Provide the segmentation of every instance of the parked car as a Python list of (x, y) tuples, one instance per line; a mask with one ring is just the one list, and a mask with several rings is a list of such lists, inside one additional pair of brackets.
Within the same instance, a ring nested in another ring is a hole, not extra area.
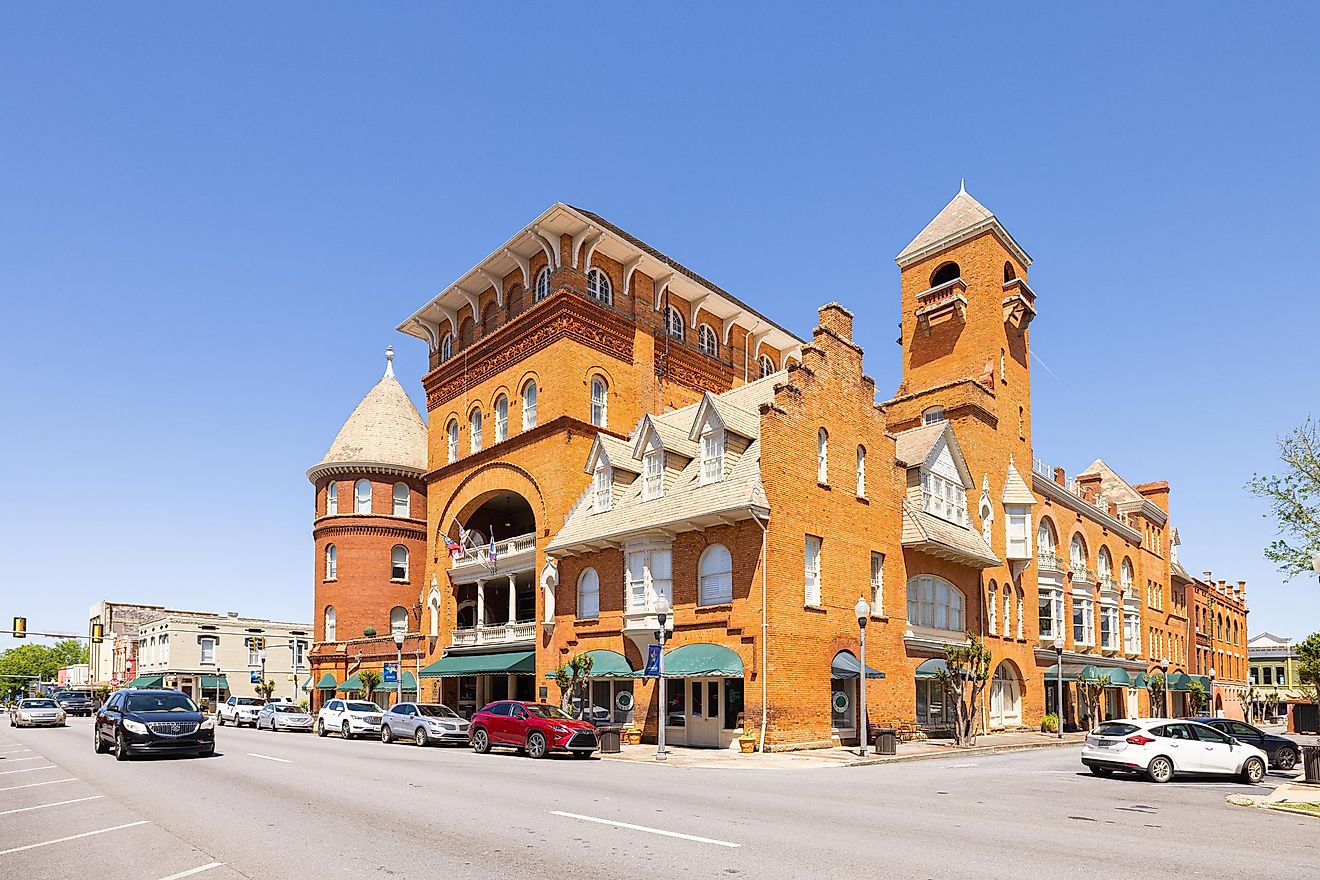
[(87, 691), (77, 690), (61, 690), (54, 693), (51, 698), (69, 715), (90, 717), (94, 711), (94, 705), (91, 693)]
[(285, 730), (307, 732), (313, 731), (314, 719), (307, 711), (290, 702), (268, 703), (260, 708), (255, 725), (258, 730), (266, 728), (274, 732)]
[(525, 751), (530, 757), (541, 758), (554, 751), (566, 751), (579, 758), (587, 758), (600, 746), (594, 728), (590, 722), (574, 718), (557, 707), (549, 704), (517, 701), (497, 701), (476, 712), (471, 720), (469, 735), (474, 752), (485, 754), (494, 746), (510, 746)]
[(1081, 761), (1096, 776), (1107, 776), (1115, 772), (1140, 773), (1156, 783), (1166, 783), (1176, 775), (1195, 775), (1202, 774), (1239, 776), (1247, 783), (1258, 783), (1264, 778), (1267, 765), (1267, 754), (1256, 746), (1243, 743), (1218, 730), (1190, 720), (1154, 718), (1114, 720), (1101, 724), (1088, 735), (1082, 749)]
[(113, 693), (97, 713), (94, 722), (94, 751), (100, 755), (113, 749), (117, 760), (124, 761), (134, 754), (189, 754), (195, 756), (208, 756), (214, 753), (216, 721), (204, 715), (190, 697), (179, 691), (155, 689), (123, 689)]
[(409, 739), (419, 746), (433, 744), (460, 744), (465, 745), (469, 743), (469, 723), (446, 705), (435, 703), (400, 703), (387, 710), (382, 717), (380, 732), (382, 742), (390, 743), (398, 739)]
[(339, 699), (331, 699), (318, 713), (316, 724), (317, 736), (325, 736), (332, 731), (340, 733), (342, 738), (347, 739), (362, 735), (379, 735), (383, 711), (376, 703), (370, 702)]
[(1267, 733), (1249, 724), (1238, 720), (1214, 717), (1201, 717), (1192, 720), (1218, 730), (1243, 743), (1257, 747), (1266, 752), (1270, 766), (1286, 771), (1294, 769), (1298, 764), (1300, 749), (1296, 742), (1285, 737)]
[(28, 698), (20, 700), (11, 710), (10, 719), (11, 727), (52, 726), (66, 726), (66, 713), (53, 698)]
[(231, 723), (240, 728), (245, 724), (256, 726), (257, 718), (265, 701), (255, 697), (241, 697), (231, 696), (217, 708), (217, 721), (221, 727), (226, 723)]

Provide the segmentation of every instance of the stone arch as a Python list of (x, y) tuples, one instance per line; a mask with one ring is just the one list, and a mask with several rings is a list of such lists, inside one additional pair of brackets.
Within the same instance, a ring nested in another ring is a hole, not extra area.
[(465, 477), (454, 490), (441, 509), (438, 521), (439, 525), (433, 539), (433, 556), (438, 559), (444, 549), (443, 534), (450, 534), (456, 538), (455, 521), (462, 522), (484, 503), (502, 492), (518, 493), (531, 506), (536, 522), (536, 531), (538, 538), (544, 535), (549, 527), (544, 497), (536, 478), (525, 469), (508, 462), (496, 461), (481, 466)]
[(1026, 688), (1025, 679), (1016, 663), (1011, 658), (1003, 658), (996, 667), (991, 679), (989, 690), (989, 723), (991, 727), (1009, 727), (1020, 726), (1022, 722), (1022, 706)]

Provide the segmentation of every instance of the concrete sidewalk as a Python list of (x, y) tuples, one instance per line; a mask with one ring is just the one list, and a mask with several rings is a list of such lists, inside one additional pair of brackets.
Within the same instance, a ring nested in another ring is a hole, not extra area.
[[(866, 758), (859, 757), (857, 747), (743, 754), (739, 751), (668, 746), (665, 764), (673, 766), (730, 769), (811, 769), (825, 767), (847, 767), (894, 763), (946, 757), (962, 757), (1032, 749), (1080, 745), (1086, 733), (1065, 733), (1063, 738), (1034, 731), (979, 735), (974, 746), (956, 748), (949, 739), (897, 744), (897, 755), (877, 756), (871, 748)], [(655, 764), (655, 744), (638, 745), (623, 745), (620, 754), (601, 754), (602, 758)]]

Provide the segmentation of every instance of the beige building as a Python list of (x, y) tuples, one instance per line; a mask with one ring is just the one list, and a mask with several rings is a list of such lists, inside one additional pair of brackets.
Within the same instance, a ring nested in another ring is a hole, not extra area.
[(256, 683), (263, 679), (275, 682), (275, 698), (305, 699), (309, 688), (310, 668), (307, 655), (312, 641), (312, 624), (242, 617), (235, 612), (224, 614), (184, 611), (165, 611), (138, 625), (136, 677), (127, 684), (135, 687), (172, 687), (213, 705), (229, 696), (256, 696)]
[(122, 683), (125, 672), (132, 673), (135, 654), (132, 648), (136, 638), (139, 625), (165, 611), (164, 606), (102, 600), (89, 607), (87, 633), (91, 632), (94, 624), (101, 624), (103, 628), (103, 642), (89, 644), (89, 683), (96, 686), (110, 686)]

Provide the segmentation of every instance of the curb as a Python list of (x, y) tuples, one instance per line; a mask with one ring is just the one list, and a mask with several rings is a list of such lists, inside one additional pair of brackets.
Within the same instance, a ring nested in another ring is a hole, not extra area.
[(888, 756), (858, 760), (843, 764), (844, 767), (857, 767), (910, 762), (943, 758), (993, 755), (995, 754), (1072, 746), (1081, 746), (1081, 741), (1066, 741), (987, 746), (979, 746), (946, 752), (932, 752), (901, 756)]
[(1297, 809), (1281, 804), (1263, 804), (1262, 806), (1268, 810), (1288, 813), (1308, 817), (1312, 819), (1320, 820), (1320, 814), (1312, 811)]

